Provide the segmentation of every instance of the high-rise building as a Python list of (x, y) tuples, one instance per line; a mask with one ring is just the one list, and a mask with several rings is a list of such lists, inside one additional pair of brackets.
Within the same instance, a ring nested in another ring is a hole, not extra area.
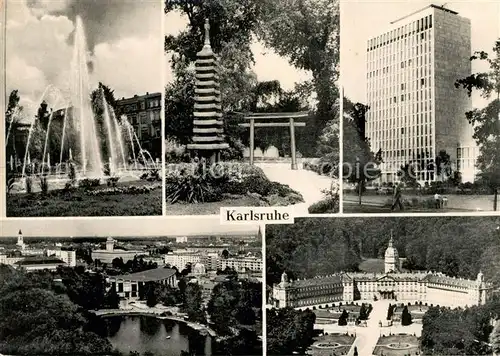
[(389, 182), (398, 181), (398, 171), (402, 165), (411, 164), (417, 172), (417, 178), (420, 182), (437, 180), (433, 162), (440, 152), (445, 150), (461, 172), (463, 181), (473, 181), (475, 161), (477, 151), (472, 136), (473, 129), (466, 119), (465, 112), (471, 109), (471, 101), (465, 90), (455, 88), (456, 79), (464, 78), (471, 74), (471, 29), (470, 20), (449, 9), (434, 5), (429, 5), (423, 9), (403, 17), (391, 23), (390, 29), (372, 38), (367, 41), (367, 104), (370, 108), (366, 118), (366, 132), (374, 152), (382, 149), (384, 162), (380, 166), (382, 173), (381, 182)]

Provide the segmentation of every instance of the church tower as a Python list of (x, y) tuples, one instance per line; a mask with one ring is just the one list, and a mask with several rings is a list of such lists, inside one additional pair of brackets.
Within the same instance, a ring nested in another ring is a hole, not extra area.
[(114, 242), (115, 242), (113, 238), (112, 237), (108, 237), (106, 243), (106, 251), (112, 252), (113, 250), (114, 252)]
[(19, 230), (16, 246), (20, 247), (23, 251), (25, 249), (25, 245), (23, 239), (23, 235), (21, 230)]
[(400, 263), (399, 262), (399, 255), (397, 250), (393, 245), (393, 240), (392, 229), (389, 244), (385, 252), (385, 273), (396, 272), (398, 272)]

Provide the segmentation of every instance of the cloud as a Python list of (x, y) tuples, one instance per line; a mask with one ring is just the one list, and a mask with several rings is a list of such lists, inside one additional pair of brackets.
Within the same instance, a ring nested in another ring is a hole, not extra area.
[(58, 1), (50, 0), (27, 0), (27, 4), (30, 8), (33, 14), (41, 16), (48, 13), (59, 12), (66, 10), (72, 2), (71, 0), (56, 0)]
[[(71, 18), (60, 13), (68, 6), (75, 7), (72, 1), (55, 1), (51, 0), (39, 1), (29, 0), (35, 8), (29, 8), (26, 0), (15, 0), (8, 3), (8, 20), (6, 48), (7, 52), (6, 65), (8, 73), (7, 78), (7, 91), (19, 90), (22, 102), (34, 106), (49, 83), (56, 88), (48, 92), (52, 97), (49, 103), (60, 107), (66, 104), (71, 77), (70, 67), (72, 56), (72, 46), (75, 24)], [(96, 86), (99, 80), (115, 90), (117, 96), (131, 96), (145, 92), (161, 91), (160, 74), (163, 56), (161, 32), (150, 31), (149, 35), (139, 31), (132, 34), (126, 34), (100, 41), (92, 50), (93, 71), (90, 76), (92, 87)], [(125, 24), (101, 24), (102, 31), (110, 30), (110, 26), (118, 29)], [(62, 97), (56, 105), (57, 96)], [(156, 25), (150, 23), (148, 27), (152, 28)], [(138, 12), (145, 13), (144, 8)], [(119, 17), (117, 21), (124, 21)]]
[(122, 39), (113, 43), (102, 43), (95, 46), (94, 53), (94, 70), (93, 77), (114, 89), (116, 97), (139, 95), (147, 92), (162, 91), (161, 70), (163, 63), (163, 52), (162, 43), (158, 41), (158, 36), (150, 36), (146, 38), (132, 37)]
[(7, 78), (7, 91), (18, 89), (25, 95), (31, 95), (32, 100), (43, 92), (47, 84), (52, 84), (59, 87), (61, 83), (61, 72), (68, 67), (71, 57), (71, 49), (67, 42), (68, 37), (72, 32), (74, 28), (73, 24), (68, 18), (61, 16), (44, 15), (39, 18), (23, 10), (22, 6), (17, 6), (14, 10), (14, 21), (10, 16), (11, 12), (9, 7), (9, 19), (7, 30), (6, 53), (7, 51), (6, 64), (8, 73)]

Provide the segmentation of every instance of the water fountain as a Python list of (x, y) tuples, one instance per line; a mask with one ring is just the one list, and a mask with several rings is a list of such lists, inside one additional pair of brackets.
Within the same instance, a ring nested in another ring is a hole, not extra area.
[[(56, 175), (61, 175), (60, 180), (63, 185), (68, 173), (64, 171), (64, 167), (71, 163), (76, 169), (77, 179), (88, 178), (103, 178), (106, 170), (107, 175), (124, 177), (128, 176), (138, 179), (142, 170), (148, 168), (150, 161), (155, 169), (159, 166), (147, 151), (142, 148), (136, 133), (125, 115), (118, 120), (112, 107), (107, 103), (105, 89), (100, 83), (97, 91), (92, 96), (93, 89), (90, 83), (88, 62), (89, 58), (85, 33), (81, 18), (77, 16), (75, 26), (73, 52), (70, 68), (70, 82), (69, 101), (60, 90), (51, 85), (47, 86), (41, 95), (38, 103), (47, 99), (48, 93), (56, 93), (55, 105), (64, 103), (64, 113), (62, 117), (62, 126), (59, 161), (55, 166)], [(38, 121), (36, 115), (32, 118), (28, 134), (21, 174), (21, 181), (29, 174), (51, 175), (49, 144), (55, 118), (53, 110), (49, 115), (41, 155), (41, 166), (34, 172), (30, 154), (33, 136)], [(130, 168), (127, 160), (128, 146), (132, 154), (134, 164)], [(136, 150), (142, 159), (142, 168), (137, 163)], [(51, 177), (52, 182), (59, 177)]]

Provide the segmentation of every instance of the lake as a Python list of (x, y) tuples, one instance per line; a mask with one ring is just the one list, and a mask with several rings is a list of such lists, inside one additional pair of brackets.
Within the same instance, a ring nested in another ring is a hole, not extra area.
[(156, 356), (179, 356), (182, 351), (195, 351), (195, 355), (202, 355), (211, 356), (212, 352), (212, 340), (210, 336), (203, 336), (197, 331), (189, 327), (184, 323), (166, 319), (158, 319), (152, 316), (113, 316), (103, 318), (106, 322), (108, 330), (108, 340), (111, 342), (112, 346), (121, 352), (127, 354), (131, 351), (136, 351), (142, 354), (147, 351), (151, 352)]

